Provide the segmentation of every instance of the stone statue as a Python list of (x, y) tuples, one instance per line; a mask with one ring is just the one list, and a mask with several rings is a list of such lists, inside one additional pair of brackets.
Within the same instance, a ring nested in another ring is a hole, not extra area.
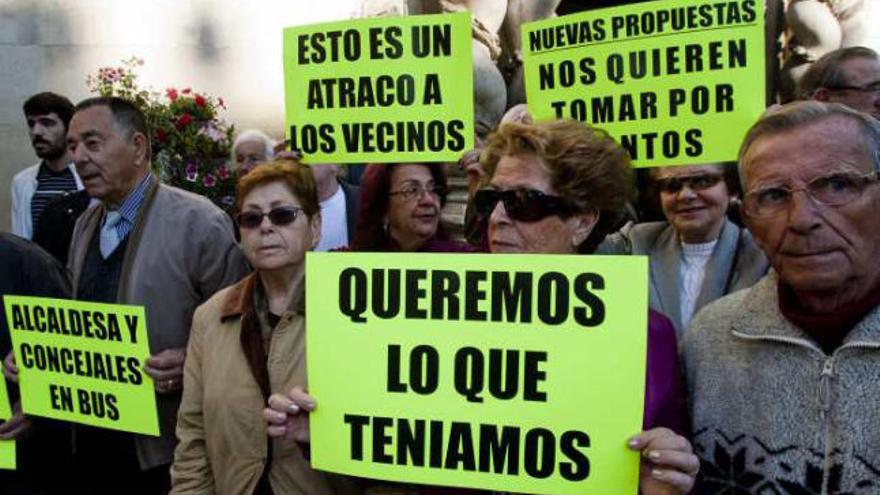
[(781, 89), (782, 101), (793, 99), (796, 82), (812, 62), (829, 52), (841, 48), (853, 46), (864, 46), (880, 51), (880, 5), (877, 0), (788, 0), (785, 17), (788, 30), (788, 40), (782, 74)]
[(473, 14), (472, 22), (475, 93), (475, 128), (478, 136), (485, 137), (498, 123), (507, 110), (515, 105), (525, 102), (520, 35), (520, 26), (525, 22), (554, 16), (560, 0), (363, 0), (356, 16), (361, 17), (458, 12), (469, 11)]

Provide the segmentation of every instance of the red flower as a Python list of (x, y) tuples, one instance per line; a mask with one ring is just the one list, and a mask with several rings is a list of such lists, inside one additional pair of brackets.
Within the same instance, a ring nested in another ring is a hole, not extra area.
[(179, 129), (187, 126), (192, 122), (192, 118), (188, 113), (184, 113), (179, 117), (178, 118), (176, 122), (176, 125)]
[(157, 128), (156, 131), (156, 137), (157, 141), (161, 142), (165, 142), (167, 138), (167, 135), (163, 128)]
[(190, 94), (192, 90), (190, 90), (192, 89), (188, 87), (182, 90), (182, 94)]
[(205, 107), (206, 103), (206, 101), (204, 97), (200, 95), (196, 94), (194, 99), (195, 105), (198, 107)]
[(176, 89), (172, 88), (169, 88), (166, 90), (166, 94), (169, 100), (173, 102), (174, 101), (178, 98), (178, 93)]

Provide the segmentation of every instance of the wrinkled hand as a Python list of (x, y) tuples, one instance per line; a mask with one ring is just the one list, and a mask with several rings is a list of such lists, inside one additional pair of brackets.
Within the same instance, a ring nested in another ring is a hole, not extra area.
[(268, 433), (270, 437), (296, 441), (302, 443), (310, 442), (309, 421), (309, 413), (315, 410), (316, 404), (314, 398), (307, 394), (302, 387), (296, 386), (287, 394), (274, 394), (270, 396), (268, 403), (269, 407), (265, 408), (263, 415), (268, 424)]
[(11, 440), (20, 439), (31, 428), (31, 422), (29, 418), (22, 413), (20, 401), (16, 401), (12, 406), (12, 417), (4, 422), (0, 422), (0, 440)]
[(300, 151), (294, 150), (291, 151), (285, 150), (279, 151), (275, 154), (275, 160), (291, 160), (298, 161), (302, 159), (304, 155)]
[(291, 141), (289, 139), (285, 139), (276, 143), (273, 147), (273, 151), (276, 155), (277, 158), (279, 154), (280, 153), (284, 152), (286, 148), (290, 145)]
[(4, 359), (3, 362), (3, 374), (6, 379), (17, 384), (18, 380), (18, 369), (16, 365), (15, 360), (14, 354), (11, 350)]
[(666, 428), (656, 428), (642, 432), (629, 440), (629, 449), (641, 451), (640, 477), (640, 494), (645, 495), (680, 495), (688, 493), (693, 487), (699, 468), (699, 460), (692, 452), (691, 444), (687, 439)]
[(168, 393), (175, 392), (183, 388), (183, 370), (186, 353), (186, 348), (172, 348), (166, 349), (150, 357), (146, 362), (144, 370), (154, 381), (156, 390), (161, 393)]
[(468, 184), (468, 190), (470, 197), (474, 194), (480, 185), (481, 181), (485, 176), (485, 172), (480, 163), (480, 158), (484, 145), (482, 141), (479, 137), (475, 135), (475, 149), (468, 151), (459, 159), (458, 164), (461, 170), (466, 173)]

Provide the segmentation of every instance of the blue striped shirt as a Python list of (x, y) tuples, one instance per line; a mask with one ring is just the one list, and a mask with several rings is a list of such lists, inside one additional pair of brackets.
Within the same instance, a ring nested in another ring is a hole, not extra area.
[(122, 218), (117, 224), (115, 228), (120, 241), (124, 240), (133, 229), (138, 212), (144, 200), (152, 173), (148, 173), (142, 180), (128, 195), (121, 204), (118, 211)]

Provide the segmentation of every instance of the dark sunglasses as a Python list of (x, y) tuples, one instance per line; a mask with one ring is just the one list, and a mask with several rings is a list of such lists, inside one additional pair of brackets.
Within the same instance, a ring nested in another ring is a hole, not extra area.
[(285, 226), (290, 224), (295, 221), (302, 209), (288, 206), (274, 208), (267, 213), (255, 210), (250, 210), (239, 213), (237, 219), (240, 227), (248, 229), (258, 228), (262, 223), (264, 217), (268, 217), (270, 222), (276, 226)]
[(701, 174), (689, 176), (673, 177), (664, 178), (655, 180), (655, 187), (660, 191), (672, 194), (678, 193), (686, 186), (695, 191), (708, 189), (719, 183), (724, 177), (719, 174)]
[(475, 194), (474, 205), (478, 215), (484, 218), (489, 218), (500, 200), (503, 204), (507, 214), (512, 220), (527, 222), (535, 222), (552, 215), (557, 215), (564, 218), (570, 215), (574, 210), (560, 197), (549, 195), (539, 191), (527, 189), (518, 189), (502, 191), (490, 189), (481, 189)]

